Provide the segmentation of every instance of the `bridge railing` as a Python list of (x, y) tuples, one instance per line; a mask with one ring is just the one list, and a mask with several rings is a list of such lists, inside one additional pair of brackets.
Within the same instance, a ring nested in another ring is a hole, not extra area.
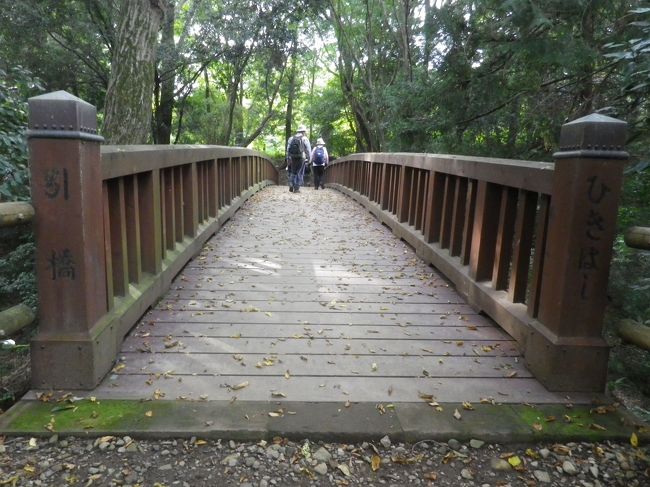
[(363, 153), (337, 159), (327, 170), (327, 183), (362, 203), (397, 235), (411, 244), (420, 256), (445, 274), (473, 307), (488, 314), (518, 342), (530, 369), (550, 390), (599, 391), (604, 389), (609, 349), (601, 334), (609, 269), (623, 169), (628, 156), (624, 149), (626, 123), (599, 115), (591, 115), (564, 125), (560, 142), (560, 151), (554, 154), (555, 163), (550, 163), (430, 154), (392, 153)]
[(96, 111), (94, 107), (64, 92), (57, 92), (30, 99), (29, 146), (32, 177), (32, 199), (35, 209), (36, 265), (39, 300), (39, 332), (32, 344), (32, 385), (38, 388), (88, 389), (94, 387), (111, 368), (124, 336), (151, 305), (163, 295), (173, 278), (247, 198), (266, 185), (277, 182), (277, 171), (271, 162), (261, 154), (248, 149), (214, 146), (101, 146), (102, 139), (96, 133)]

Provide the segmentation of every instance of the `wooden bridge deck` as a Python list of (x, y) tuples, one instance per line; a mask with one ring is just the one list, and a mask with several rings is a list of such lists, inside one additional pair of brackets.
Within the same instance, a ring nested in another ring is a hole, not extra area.
[(146, 314), (124, 342), (115, 369), (92, 394), (98, 398), (278, 401), (359, 402), (393, 403), (421, 401), (424, 394), (442, 402), (561, 403), (590, 401), (589, 394), (566, 395), (548, 392), (525, 368), (514, 341), (489, 319), (474, 312), (435, 270), (417, 258), (413, 251), (355, 202), (335, 191), (306, 188), (298, 194), (289, 193), (285, 187), (270, 187), (257, 194), (233, 217), (176, 278), (165, 298)]

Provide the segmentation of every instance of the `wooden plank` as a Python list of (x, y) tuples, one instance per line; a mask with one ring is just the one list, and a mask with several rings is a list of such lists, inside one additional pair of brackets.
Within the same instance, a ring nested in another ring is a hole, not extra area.
[(466, 304), (441, 304), (397, 303), (390, 305), (383, 303), (333, 303), (310, 301), (288, 302), (284, 300), (278, 301), (267, 301), (258, 308), (245, 301), (235, 301), (201, 300), (193, 299), (185, 300), (174, 297), (168, 300), (161, 300), (154, 309), (172, 309), (177, 310), (200, 311), (212, 310), (217, 311), (225, 310), (230, 311), (237, 311), (253, 315), (257, 313), (269, 313), (281, 311), (286, 312), (302, 312), (312, 314), (326, 314), (341, 313), (349, 315), (361, 313), (368, 313), (379, 315), (387, 313), (398, 314), (408, 313), (417, 314), (433, 314), (472, 313), (472, 308)]
[[(136, 352), (125, 354), (124, 368), (119, 371), (119, 375), (135, 375), (166, 374), (170, 378), (200, 374), (204, 375), (217, 374), (228, 376), (284, 377), (285, 370), (289, 370), (292, 377), (341, 377), (345, 376), (372, 377), (399, 377), (404, 378), (423, 377), (488, 377), (495, 378), (506, 377), (516, 371), (516, 377), (531, 377), (530, 373), (516, 357), (495, 357), (491, 356), (479, 357), (435, 356), (426, 354), (421, 356), (345, 356), (285, 354), (281, 356), (268, 354), (216, 354), (212, 353), (174, 354), (153, 354)], [(373, 364), (378, 365), (373, 372)]]
[[(471, 402), (476, 403), (485, 398), (491, 398), (500, 403), (549, 403), (566, 404), (566, 393), (549, 393), (535, 378), (463, 378), (412, 378), (406, 381), (402, 378), (364, 377), (325, 377), (321, 378), (303, 377), (272, 377), (203, 375), (185, 376), (181, 382), (173, 377), (167, 380), (161, 378), (146, 385), (147, 376), (122, 375), (101, 385), (92, 394), (99, 399), (121, 398), (149, 400), (164, 394), (164, 399), (211, 400), (268, 401), (272, 400), (281, 403), (279, 399), (272, 396), (270, 392), (283, 392), (287, 397), (283, 400), (321, 402), (369, 402), (380, 404), (407, 402), (421, 402), (421, 394), (432, 394), (438, 402)], [(575, 393), (571, 395), (572, 404), (591, 403), (592, 395)], [(247, 387), (234, 391), (229, 387), (247, 382)], [(275, 410), (281, 406), (269, 405), (269, 410)]]
[(167, 322), (142, 325), (132, 331), (135, 337), (155, 336), (159, 337), (174, 336), (182, 336), (227, 338), (240, 334), (247, 337), (268, 338), (306, 338), (349, 339), (402, 339), (406, 340), (423, 339), (448, 340), (494, 340), (507, 341), (511, 339), (505, 332), (493, 326), (454, 326), (443, 323), (436, 325), (407, 325), (401, 326), (393, 324), (356, 325), (349, 324), (327, 325), (306, 325), (302, 323), (266, 323), (262, 317), (258, 322), (236, 323), (194, 323), (190, 325), (180, 322)]
[[(242, 353), (281, 354), (366, 355), (378, 356), (387, 355), (422, 355), (426, 351), (431, 355), (454, 356), (518, 356), (519, 352), (516, 348), (514, 341), (484, 340), (465, 340), (460, 347), (455, 340), (417, 339), (413, 340), (357, 339), (329, 339), (325, 338), (305, 339), (263, 338), (241, 336), (237, 332), (237, 338), (199, 337), (183, 337), (179, 340), (153, 336), (143, 337), (128, 336), (124, 341), (122, 350), (126, 352), (136, 352), (145, 350), (157, 353), (179, 354), (194, 353)], [(178, 343), (170, 347), (174, 342)]]

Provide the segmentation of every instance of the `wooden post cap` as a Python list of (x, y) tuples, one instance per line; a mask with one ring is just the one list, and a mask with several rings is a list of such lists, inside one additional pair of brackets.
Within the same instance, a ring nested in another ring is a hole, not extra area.
[(553, 154), (555, 159), (580, 157), (587, 158), (628, 159), (628, 153), (624, 150), (627, 133), (627, 123), (617, 119), (595, 113), (562, 125), (559, 151)]
[(27, 133), (27, 138), (43, 138), (84, 139), (103, 143), (103, 138), (97, 134), (96, 107), (64, 91), (57, 91), (28, 99), (29, 111), (29, 129)]

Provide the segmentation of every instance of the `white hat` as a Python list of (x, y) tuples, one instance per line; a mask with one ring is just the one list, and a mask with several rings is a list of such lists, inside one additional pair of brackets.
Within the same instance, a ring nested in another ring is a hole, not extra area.
[(301, 132), (306, 133), (307, 130), (305, 126), (304, 125), (300, 125), (298, 129), (297, 128), (297, 132)]
[(324, 138), (318, 138), (316, 144), (317, 145), (326, 145), (323, 139)]

